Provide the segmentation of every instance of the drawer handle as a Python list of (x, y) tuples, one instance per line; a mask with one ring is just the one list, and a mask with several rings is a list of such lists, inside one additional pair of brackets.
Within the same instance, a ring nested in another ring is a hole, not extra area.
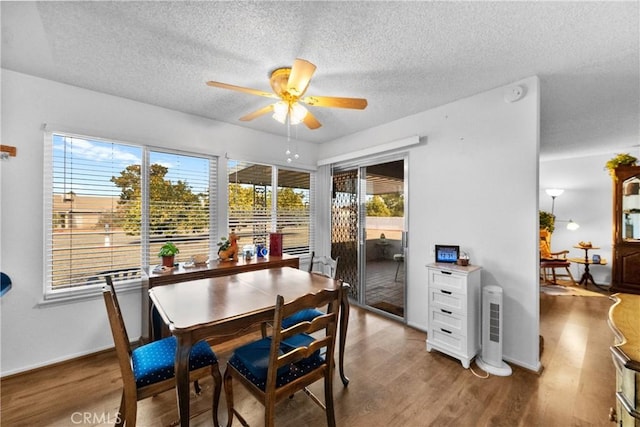
[(442, 312), (446, 314), (452, 314), (452, 312), (447, 310), (441, 309), (441, 313)]
[(441, 290), (439, 291), (444, 294), (451, 295), (452, 293), (451, 291)]
[(446, 333), (448, 334), (452, 334), (452, 332), (443, 328), (441, 328), (441, 331)]
[(441, 274), (450, 275), (452, 274), (452, 272), (446, 271), (441, 271)]

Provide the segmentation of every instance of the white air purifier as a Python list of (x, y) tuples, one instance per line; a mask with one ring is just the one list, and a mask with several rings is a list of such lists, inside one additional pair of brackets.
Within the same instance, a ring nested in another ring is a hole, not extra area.
[(482, 295), (482, 308), (481, 312), (482, 320), (482, 325), (481, 356), (476, 359), (476, 363), (481, 369), (490, 374), (498, 376), (508, 376), (512, 374), (512, 370), (510, 366), (502, 360), (502, 351), (503, 347), (502, 343), (503, 313), (503, 292), (501, 287), (492, 285), (483, 287)]

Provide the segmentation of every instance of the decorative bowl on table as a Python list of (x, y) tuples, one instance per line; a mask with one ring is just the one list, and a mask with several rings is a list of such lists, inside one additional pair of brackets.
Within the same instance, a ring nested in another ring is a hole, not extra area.
[(206, 264), (208, 260), (208, 255), (206, 254), (198, 254), (192, 256), (191, 259), (194, 264)]

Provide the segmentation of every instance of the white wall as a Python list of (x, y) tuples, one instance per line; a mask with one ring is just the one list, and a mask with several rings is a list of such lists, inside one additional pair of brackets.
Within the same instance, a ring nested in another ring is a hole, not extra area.
[(533, 370), (539, 369), (539, 355), (538, 230), (537, 225), (538, 197), (539, 97), (539, 82), (536, 76), (515, 83), (526, 85), (527, 95), (516, 103), (506, 103), (503, 96), (506, 88), (498, 88), (340, 139), (320, 147), (319, 158), (326, 159), (351, 151), (356, 153), (376, 145), (416, 135), (420, 135), (422, 143), (409, 149), (409, 245), (407, 255), (407, 320), (409, 324), (427, 330), (427, 289), (425, 265), (433, 260), (432, 249), (436, 243), (457, 244), (470, 255), (472, 263), (482, 266), (482, 285), (500, 285), (504, 291), (504, 359)]
[[(278, 164), (283, 164), (287, 141), (280, 137), (82, 89), (45, 80), (2, 69), (2, 144), (17, 146), (17, 157), (0, 162), (1, 199), (0, 218), (0, 269), (12, 278), (13, 288), (0, 299), (1, 321), (1, 375), (10, 374), (113, 346), (103, 302), (101, 297), (65, 304), (41, 305), (44, 275), (43, 268), (43, 123), (56, 123), (89, 135), (188, 151), (223, 155), (226, 151), (230, 158)], [(130, 337), (140, 336), (140, 292), (133, 292), (121, 297)], [(300, 159), (299, 166), (315, 170), (316, 148), (314, 144), (299, 142)], [(226, 200), (223, 195), (220, 205), (219, 230), (225, 234)], [(225, 180), (225, 161), (222, 157), (220, 167), (220, 177)]]

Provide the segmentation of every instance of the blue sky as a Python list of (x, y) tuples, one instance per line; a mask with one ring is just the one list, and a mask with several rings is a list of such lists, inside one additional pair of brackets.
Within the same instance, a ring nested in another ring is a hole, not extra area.
[[(54, 193), (60, 193), (72, 191), (79, 195), (85, 194), (109, 196), (116, 196), (120, 195), (120, 189), (110, 182), (111, 176), (119, 176), (120, 172), (130, 165), (140, 164), (143, 153), (142, 147), (82, 138), (66, 137), (67, 144), (63, 135), (53, 134)], [(206, 188), (208, 177), (208, 159), (163, 152), (150, 151), (150, 163), (158, 163), (170, 169), (165, 177), (173, 182), (179, 179), (186, 180), (195, 192), (201, 192)]]

